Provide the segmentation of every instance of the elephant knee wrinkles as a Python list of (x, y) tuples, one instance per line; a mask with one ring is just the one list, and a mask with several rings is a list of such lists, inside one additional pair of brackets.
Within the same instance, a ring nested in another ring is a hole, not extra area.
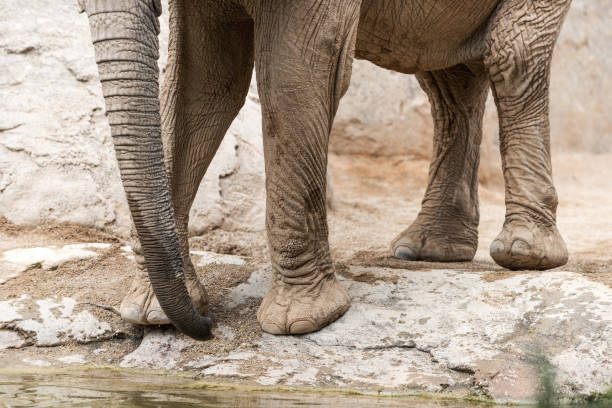
[(495, 92), (501, 97), (512, 97), (522, 100), (540, 97), (547, 94), (548, 79), (553, 49), (565, 16), (569, 8), (570, 0), (538, 0), (531, 2), (523, 0), (510, 0), (500, 4), (491, 21), (485, 41), (486, 49), (484, 61), (489, 72), (489, 76)]

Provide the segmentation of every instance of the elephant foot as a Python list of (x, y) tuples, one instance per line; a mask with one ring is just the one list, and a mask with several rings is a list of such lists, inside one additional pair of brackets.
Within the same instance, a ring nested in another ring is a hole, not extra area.
[(472, 228), (467, 228), (465, 223), (458, 219), (447, 222), (441, 219), (422, 217), (420, 214), (413, 224), (394, 239), (391, 245), (392, 254), (395, 258), (414, 261), (449, 262), (461, 262), (470, 261), (474, 258), (478, 244), (477, 222)]
[(335, 321), (347, 311), (350, 306), (350, 297), (345, 287), (336, 280), (334, 274), (320, 276), (315, 282), (306, 285), (300, 284), (289, 284), (277, 279), (271, 286), (263, 300), (257, 314), (257, 318), (265, 332), (278, 335), (291, 334), (303, 334), (317, 331)]
[(515, 270), (533, 269), (542, 270), (558, 267), (566, 264), (568, 260), (568, 252), (564, 241), (555, 225), (549, 226), (541, 226), (532, 221), (520, 220), (515, 220), (505, 223), (502, 231), (491, 244), (490, 251), (491, 256), (497, 264), (508, 269)]
[[(129, 292), (122, 301), (120, 308), (121, 318), (134, 324), (145, 325), (153, 325), (170, 324), (171, 322), (163, 311), (155, 295), (149, 279), (146, 274), (140, 274), (135, 277)], [(208, 297), (204, 288), (197, 278), (187, 278), (187, 288), (196, 309), (201, 315), (206, 315), (208, 311)]]

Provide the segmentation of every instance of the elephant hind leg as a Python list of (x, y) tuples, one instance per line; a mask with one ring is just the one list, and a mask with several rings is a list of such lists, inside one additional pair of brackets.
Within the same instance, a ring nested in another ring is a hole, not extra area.
[(567, 248), (556, 226), (557, 193), (553, 184), (550, 150), (549, 104), (549, 83), (552, 52), (565, 15), (571, 0), (538, 0), (527, 2), (523, 0), (511, 0), (504, 3), (493, 17), (487, 36), (487, 51), (485, 60), (499, 116), (500, 132), (500, 147), (506, 191), (506, 216), (502, 231), (492, 243), (490, 251), (493, 258), (498, 264), (510, 269), (546, 269), (564, 265), (568, 258)]
[[(170, 3), (170, 38), (168, 62), (161, 94), (162, 133), (172, 201), (183, 260), (187, 287), (194, 304), (200, 313), (207, 313), (208, 300), (206, 292), (196, 276), (194, 266), (189, 255), (188, 230), (189, 212), (203, 177), (227, 130), (243, 105), (248, 91), (253, 67), (253, 23), (236, 9), (227, 11), (213, 2), (207, 2), (205, 7), (194, 2), (177, 0)], [(120, 311), (125, 319), (138, 324), (164, 324), (169, 322), (155, 297), (145, 270), (142, 257), (138, 256), (138, 244), (135, 249), (139, 271), (128, 294), (123, 300)]]
[(415, 221), (392, 242), (391, 247), (393, 256), (401, 259), (446, 262), (471, 260), (474, 256), (477, 248), (479, 215), (478, 200), (478, 177), (479, 151), (482, 135), (482, 121), (488, 85), (488, 81), (484, 68), (479, 63), (469, 66), (460, 65), (447, 69), (417, 74), (417, 79), (429, 97), (434, 123), (434, 135), (433, 158), (430, 166), (428, 186), (422, 202), (422, 207)]

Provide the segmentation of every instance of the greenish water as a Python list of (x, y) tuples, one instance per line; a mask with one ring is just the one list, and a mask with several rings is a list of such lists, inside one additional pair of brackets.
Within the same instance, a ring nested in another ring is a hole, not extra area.
[[(426, 398), (364, 396), (337, 392), (298, 392), (286, 389), (268, 390), (244, 387), (221, 386), (204, 383), (193, 378), (155, 373), (132, 372), (108, 369), (93, 369), (81, 371), (42, 370), (14, 371), (0, 370), (0, 407), (135, 407), (228, 407), (247, 408), (264, 407), (268, 408), (317, 407), (351, 408), (380, 407), (457, 408), (497, 407), (497, 405), (461, 400), (443, 400)], [(543, 396), (539, 402), (531, 406), (539, 408), (587, 407), (612, 408), (612, 391), (594, 400), (568, 405), (560, 404), (553, 394)]]
[(92, 370), (80, 372), (0, 373), (0, 406), (5, 407), (127, 407), (247, 407), (251, 408), (260, 407), (328, 407), (347, 408), (380, 407), (467, 408), (485, 405), (460, 401), (441, 401), (425, 399), (390, 397), (375, 397), (329, 393), (281, 391), (275, 392), (261, 391), (238, 388), (208, 386), (188, 378), (158, 375), (149, 375), (109, 370)]

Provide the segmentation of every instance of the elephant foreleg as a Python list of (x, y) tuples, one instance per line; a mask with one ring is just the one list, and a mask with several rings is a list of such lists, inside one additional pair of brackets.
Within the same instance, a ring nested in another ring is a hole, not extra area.
[(428, 186), (422, 202), (422, 207), (415, 221), (391, 243), (392, 252), (395, 257), (408, 260), (421, 260), (445, 262), (456, 261), (470, 261), (474, 256), (477, 248), (479, 215), (478, 200), (478, 178), (479, 150), (482, 137), (482, 124), (488, 81), (484, 68), (477, 63), (469, 66), (461, 65), (443, 70), (417, 74), (417, 79), (427, 94), (430, 101), (434, 125), (433, 159), (430, 166)]
[(493, 17), (488, 33), (486, 63), (499, 115), (500, 131), (500, 147), (506, 190), (506, 215), (503, 229), (491, 246), (491, 256), (499, 265), (512, 269), (547, 269), (566, 264), (568, 257), (566, 246), (556, 226), (556, 211), (558, 200), (552, 177), (550, 150), (549, 106), (549, 83), (552, 52), (565, 15), (572, 0), (511, 0), (503, 3)]
[[(203, 177), (226, 131), (244, 103), (247, 94), (253, 67), (253, 27), (246, 15), (236, 16), (236, 11), (226, 13), (221, 7), (201, 6), (192, 2), (176, 0), (170, 3), (170, 30), (169, 57), (161, 95), (161, 116), (165, 155), (172, 202), (184, 266), (184, 272), (187, 288), (194, 304), (201, 314), (206, 314), (208, 302), (206, 291), (197, 278), (194, 267), (189, 255), (188, 230), (189, 212)], [(138, 324), (166, 324), (170, 322), (162, 310), (154, 294), (136, 244), (135, 249), (138, 273), (127, 296), (123, 300), (120, 310), (123, 318)]]
[(262, 106), (267, 196), (266, 224), (273, 271), (273, 281), (258, 311), (258, 319), (266, 332), (277, 334), (300, 334), (318, 330), (341, 316), (349, 307), (350, 299), (346, 290), (336, 279), (329, 249), (326, 213), (326, 172), (328, 140), (333, 119), (340, 99), (348, 84), (360, 2), (352, 0), (311, 0), (304, 2), (287, 1), (262, 1), (252, 8), (256, 36), (255, 53), (257, 78)]

